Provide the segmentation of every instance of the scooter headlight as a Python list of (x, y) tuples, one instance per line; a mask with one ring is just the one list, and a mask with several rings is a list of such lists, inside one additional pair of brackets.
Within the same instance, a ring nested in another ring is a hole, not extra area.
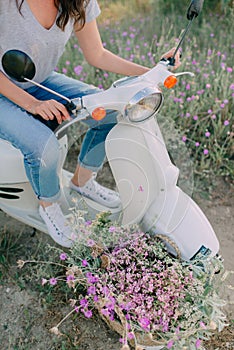
[(142, 122), (151, 117), (157, 112), (158, 112), (163, 102), (163, 96), (159, 89), (153, 88), (146, 88), (140, 91), (135, 95), (133, 97), (126, 106), (125, 109), (125, 117), (131, 122), (135, 123)]

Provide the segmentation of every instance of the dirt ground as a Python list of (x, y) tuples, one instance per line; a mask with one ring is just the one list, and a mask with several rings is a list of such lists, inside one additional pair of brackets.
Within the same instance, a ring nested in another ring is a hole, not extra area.
[[(66, 320), (61, 329), (63, 336), (58, 337), (50, 333), (49, 329), (54, 326), (70, 311), (64, 300), (54, 300), (51, 295), (47, 296), (42, 292), (40, 281), (28, 282), (26, 273), (22, 270), (17, 269), (16, 264), (17, 259), (26, 259), (32, 254), (36, 256), (37, 252), (47, 243), (54, 244), (48, 235), (38, 232), (32, 237), (32, 229), (25, 225), (21, 224), (0, 211), (0, 224), (1, 234), (5, 234), (8, 241), (6, 248), (9, 252), (5, 255), (8, 260), (3, 266), (3, 273), (0, 283), (0, 350), (69, 350), (73, 349), (86, 350), (120, 350), (119, 336), (107, 328), (97, 315), (88, 320), (81, 316), (72, 317)], [(196, 200), (202, 208), (215, 230), (220, 241), (221, 249), (220, 253), (224, 259), (226, 270), (234, 270), (233, 258), (234, 246), (234, 217), (233, 213), (234, 203), (233, 192), (224, 186), (213, 193), (212, 201), (200, 198)], [(226, 287), (223, 296), (228, 303), (225, 309), (230, 323), (221, 333), (215, 333), (213, 338), (206, 345), (206, 350), (234, 349), (234, 291)], [(229, 285), (234, 285), (234, 275), (231, 275), (228, 281)]]

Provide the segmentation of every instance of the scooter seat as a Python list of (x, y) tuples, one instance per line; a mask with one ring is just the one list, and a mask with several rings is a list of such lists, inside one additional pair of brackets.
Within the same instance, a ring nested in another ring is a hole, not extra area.
[(0, 140), (0, 184), (8, 184), (17, 183), (28, 182), (28, 181), (24, 167), (23, 155), (22, 154), (19, 150), (15, 148), (12, 144), (7, 141), (3, 140)]

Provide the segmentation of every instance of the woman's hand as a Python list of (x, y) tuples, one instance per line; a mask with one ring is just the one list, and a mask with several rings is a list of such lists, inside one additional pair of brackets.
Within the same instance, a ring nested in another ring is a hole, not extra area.
[[(175, 62), (173, 68), (173, 70), (175, 70), (181, 65), (180, 58), (180, 51), (178, 50), (175, 56)], [(164, 58), (168, 59), (168, 58), (172, 57), (176, 49), (175, 47), (173, 48), (164, 54), (161, 58), (161, 59)]]
[(33, 103), (28, 110), (33, 114), (36, 115), (40, 115), (43, 119), (48, 120), (53, 120), (55, 117), (60, 125), (64, 120), (70, 120), (70, 116), (65, 106), (57, 101), (52, 99), (51, 100), (41, 101), (39, 100)]

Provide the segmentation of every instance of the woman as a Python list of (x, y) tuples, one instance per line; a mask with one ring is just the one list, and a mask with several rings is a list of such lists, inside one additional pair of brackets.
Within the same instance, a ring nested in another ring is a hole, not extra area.
[[(139, 75), (146, 72), (149, 68), (125, 60), (115, 55), (103, 47), (95, 18), (101, 13), (96, 0), (48, 0), (44, 1), (32, 0), (7, 0), (0, 3), (0, 59), (9, 49), (18, 49), (29, 55), (36, 65), (35, 81), (64, 95), (71, 99), (80, 96), (96, 92), (95, 88), (61, 74), (53, 72), (55, 67), (73, 30), (86, 60), (93, 66), (113, 72), (125, 75)], [(46, 224), (50, 235), (60, 245), (67, 247), (72, 246), (72, 232), (57, 202), (60, 195), (59, 179), (57, 173), (57, 167), (59, 160), (59, 147), (58, 142), (52, 131), (45, 123), (55, 119), (60, 124), (71, 117), (63, 104), (61, 99), (29, 83), (19, 83), (11, 80), (4, 71), (0, 62), (0, 137), (10, 142), (21, 151), (24, 157), (25, 170), (33, 189), (39, 200), (39, 213)], [(110, 112), (102, 122), (87, 121), (90, 127), (84, 139), (78, 161), (77, 167), (71, 181), (71, 188), (77, 192), (109, 207), (117, 207), (121, 203), (117, 193), (102, 186), (97, 183), (94, 175), (101, 167), (105, 157), (104, 142), (107, 135), (116, 122), (116, 112)], [(168, 57), (172, 55), (173, 49), (163, 56)], [(176, 67), (180, 64), (177, 54), (176, 61)], [(42, 117), (43, 123), (34, 116)]]

